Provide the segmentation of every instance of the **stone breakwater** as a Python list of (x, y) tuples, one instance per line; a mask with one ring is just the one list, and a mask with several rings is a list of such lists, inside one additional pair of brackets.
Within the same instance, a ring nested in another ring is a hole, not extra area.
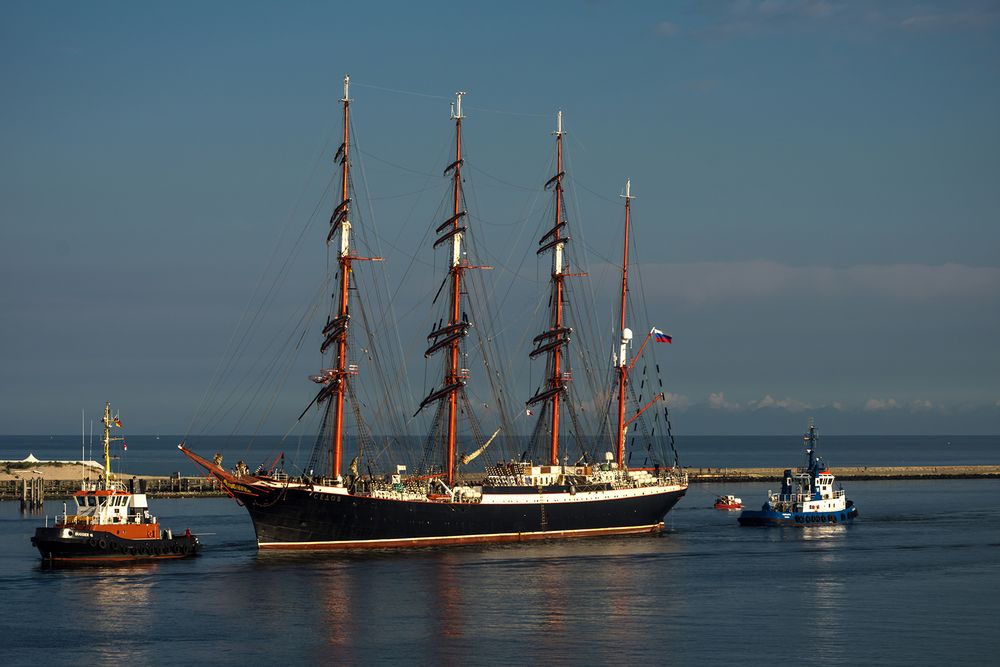
[[(854, 480), (891, 480), (948, 479), (1000, 478), (1000, 465), (950, 466), (881, 466), (829, 467), (830, 472), (836, 476), (837, 481)], [(785, 468), (706, 468), (687, 468), (690, 483), (779, 481), (782, 479)]]
[[(831, 467), (830, 471), (836, 476), (838, 481), (851, 480), (896, 480), (1000, 478), (1000, 465), (978, 465), (974, 466), (842, 467)], [(136, 491), (143, 490), (152, 497), (216, 497), (226, 495), (216, 482), (203, 476), (193, 477), (135, 475)], [(687, 468), (690, 483), (743, 483), (781, 481), (785, 468), (706, 468)], [(44, 491), (44, 497), (51, 501), (64, 499), (80, 488), (80, 479), (55, 479), (46, 477), (45, 465), (33, 467), (38, 471)], [(24, 479), (19, 476), (15, 478), (0, 479), (0, 500), (20, 500), (24, 492)], [(118, 477), (127, 483), (133, 475), (124, 475)]]

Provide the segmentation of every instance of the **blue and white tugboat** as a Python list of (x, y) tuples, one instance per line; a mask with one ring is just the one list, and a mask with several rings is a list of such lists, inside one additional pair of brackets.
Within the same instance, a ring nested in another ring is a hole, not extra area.
[(768, 499), (759, 510), (744, 510), (738, 519), (741, 526), (809, 526), (848, 523), (859, 515), (853, 501), (847, 500), (844, 489), (834, 489), (834, 478), (816, 452), (819, 437), (811, 418), (808, 433), (804, 435), (807, 458), (807, 468), (795, 470), (785, 470), (781, 490), (777, 493), (769, 492)]

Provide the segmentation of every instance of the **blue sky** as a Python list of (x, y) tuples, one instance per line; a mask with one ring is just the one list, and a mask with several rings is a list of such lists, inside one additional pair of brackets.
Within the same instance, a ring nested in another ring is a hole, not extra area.
[[(391, 281), (407, 280), (399, 299), (417, 302), (438, 287), (420, 241), (435, 219), (452, 132), (447, 103), (454, 90), (466, 90), (466, 145), (479, 246), (520, 271), (503, 274), (517, 297), (537, 289), (531, 237), (545, 213), (540, 187), (551, 173), (553, 115), (561, 107), (566, 117), (571, 219), (588, 250), (597, 293), (607, 288), (620, 225), (619, 189), (631, 177), (647, 301), (675, 344), (662, 355), (678, 431), (692, 433), (781, 433), (800, 428), (814, 414), (826, 433), (998, 433), (1000, 422), (1000, 2), (845, 2), (805, 0), (711, 2), (469, 3), (134, 3), (6, 2), (0, 10), (0, 302), (1, 433), (75, 432), (81, 407), (96, 412), (104, 400), (116, 401), (138, 432), (181, 432), (187, 429), (247, 302), (273, 255), (281, 258), (305, 226), (330, 179), (342, 75), (351, 73), (359, 154)], [(290, 319), (313, 294), (325, 254), (306, 243), (289, 270), (274, 320)], [(274, 411), (297, 415), (312, 389), (292, 381)]]

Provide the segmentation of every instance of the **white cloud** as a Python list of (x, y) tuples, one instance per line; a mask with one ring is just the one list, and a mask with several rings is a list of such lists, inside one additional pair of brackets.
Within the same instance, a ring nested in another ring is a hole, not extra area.
[(740, 410), (741, 406), (737, 403), (731, 403), (726, 400), (724, 396), (724, 392), (719, 392), (717, 393), (710, 393), (708, 397), (708, 404), (712, 409), (732, 411)]
[(733, 0), (729, 2), (716, 2), (706, 3), (701, 7), (713, 22), (709, 27), (697, 30), (697, 34), (722, 36), (760, 33), (775, 28), (786, 29), (790, 26), (808, 26), (816, 22), (829, 19), (842, 11), (844, 7), (841, 3), (828, 0)]
[(822, 0), (761, 0), (754, 5), (748, 5), (756, 14), (766, 17), (798, 17), (812, 19), (822, 19), (827, 18), (835, 12), (836, 8), (832, 3)]
[(900, 21), (900, 27), (912, 31), (924, 31), (973, 29), (989, 27), (997, 23), (1000, 18), (1000, 11), (989, 9), (933, 14), (917, 14), (909, 16)]
[(718, 79), (705, 78), (707, 79), (701, 79), (688, 84), (688, 89), (696, 93), (708, 93), (714, 90), (718, 87), (719, 83)]
[(783, 409), (795, 413), (802, 412), (812, 407), (808, 404), (789, 398), (778, 400), (769, 395), (765, 395), (762, 399), (749, 401), (747, 405), (751, 410), (757, 410), (765, 408), (772, 408)]
[(1000, 298), (1000, 267), (975, 267), (952, 263), (937, 265), (895, 264), (842, 267), (807, 266), (798, 267), (765, 260), (738, 262), (717, 262), (646, 264), (643, 269), (663, 278), (656, 283), (662, 295), (694, 303), (737, 299), (741, 300), (798, 294), (818, 296), (871, 295), (906, 301), (925, 301), (949, 298)]
[(686, 409), (690, 406), (690, 399), (685, 395), (668, 392), (665, 392), (665, 399), (667, 404), (670, 408), (682, 411)]
[(864, 407), (864, 410), (869, 412), (884, 411), (898, 408), (899, 406), (895, 398), (883, 399), (869, 398)]
[(654, 32), (659, 35), (664, 36), (673, 36), (679, 32), (679, 28), (675, 23), (668, 21), (661, 21), (654, 26)]

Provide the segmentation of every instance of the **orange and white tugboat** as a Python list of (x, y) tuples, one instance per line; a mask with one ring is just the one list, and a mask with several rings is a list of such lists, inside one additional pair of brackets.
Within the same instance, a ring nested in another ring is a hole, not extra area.
[(714, 509), (725, 510), (739, 510), (743, 508), (742, 499), (732, 495), (721, 495), (716, 498), (714, 505)]
[(196, 555), (201, 547), (199, 540), (188, 530), (182, 535), (175, 537), (169, 529), (162, 529), (156, 517), (150, 515), (145, 493), (135, 493), (113, 477), (110, 471), (110, 443), (124, 438), (110, 436), (112, 427), (121, 428), (120, 419), (111, 415), (110, 403), (107, 402), (103, 419), (104, 471), (97, 483), (85, 484), (73, 496), (74, 505), (72, 514), (64, 508), (64, 515), (56, 517), (55, 526), (37, 528), (31, 543), (38, 548), (44, 561), (55, 564), (106, 564), (183, 558)]

